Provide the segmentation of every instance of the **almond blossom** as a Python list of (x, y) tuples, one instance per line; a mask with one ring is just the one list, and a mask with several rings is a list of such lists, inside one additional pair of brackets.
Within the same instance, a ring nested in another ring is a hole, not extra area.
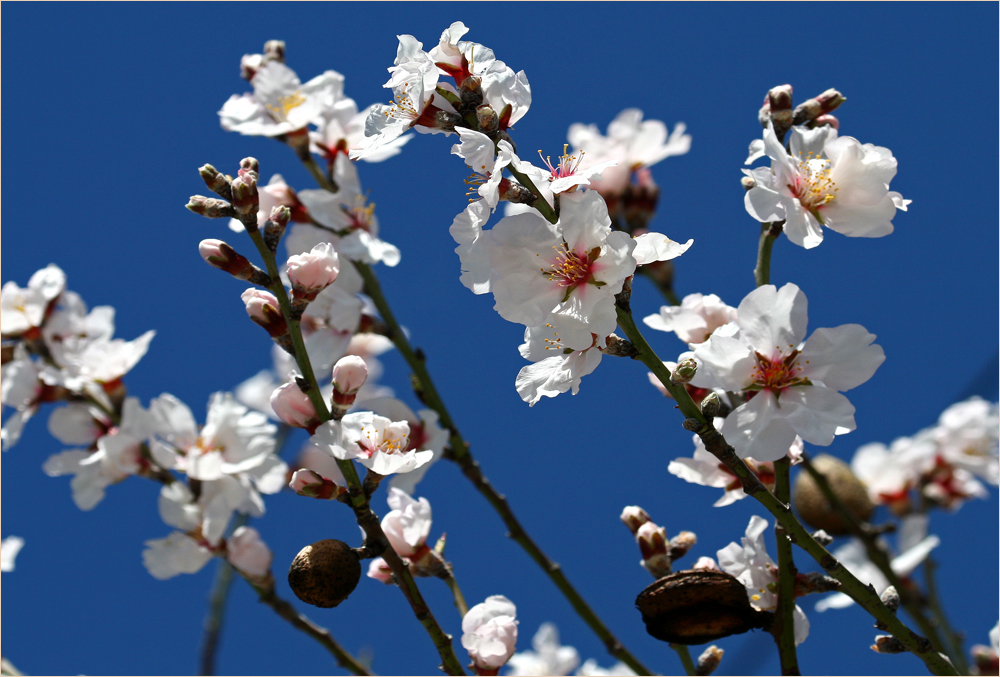
[(704, 342), (717, 328), (736, 320), (736, 309), (727, 305), (715, 294), (704, 295), (699, 292), (684, 297), (679, 306), (662, 306), (658, 314), (650, 315), (643, 318), (643, 322), (651, 328), (662, 331), (674, 332), (686, 344), (696, 344)]
[(194, 574), (201, 570), (214, 556), (214, 552), (198, 540), (176, 530), (164, 539), (154, 539), (145, 542), (146, 548), (142, 554), (143, 563), (151, 575), (159, 580), (166, 580), (182, 573)]
[(558, 629), (555, 624), (546, 622), (541, 625), (532, 640), (533, 651), (517, 652), (507, 662), (507, 676), (556, 676), (569, 675), (580, 663), (579, 652), (573, 647), (560, 645)]
[(409, 425), (406, 421), (396, 422), (370, 412), (357, 412), (345, 415), (341, 421), (329, 421), (319, 426), (312, 438), (313, 443), (325, 450), (335, 458), (342, 460), (356, 460), (373, 472), (383, 476), (392, 474), (409, 472), (431, 461), (434, 453), (429, 450), (409, 450)]
[(390, 482), (390, 487), (410, 495), (414, 494), (417, 485), (436, 461), (442, 457), (445, 447), (448, 443), (449, 432), (440, 426), (438, 413), (431, 409), (421, 409), (416, 413), (402, 401), (393, 397), (375, 397), (360, 402), (359, 408), (370, 411), (393, 420), (406, 421), (409, 427), (409, 444), (406, 451), (425, 449), (432, 452), (431, 460), (408, 473), (394, 475)]
[(34, 328), (41, 327), (52, 302), (59, 297), (65, 289), (66, 281), (65, 273), (55, 264), (50, 265), (34, 273), (30, 279), (26, 288), (21, 288), (13, 281), (5, 283), (0, 291), (0, 333), (4, 338), (18, 336)]
[(254, 92), (241, 95), (232, 95), (218, 112), (223, 129), (247, 135), (259, 135), (273, 137), (291, 134), (305, 130), (321, 111), (326, 90), (343, 78), (337, 72), (329, 71), (303, 84), (293, 70), (279, 60), (269, 60), (258, 67), (250, 80)]
[(592, 373), (600, 363), (603, 355), (602, 350), (606, 345), (607, 337), (598, 339), (597, 335), (590, 332), (587, 324), (573, 317), (564, 315), (554, 317), (543, 326), (526, 328), (524, 336), (524, 343), (518, 348), (523, 358), (535, 363), (521, 368), (516, 380), (516, 387), (523, 400), (533, 406), (543, 397), (554, 397), (571, 389), (574, 395), (578, 393), (582, 377)]
[(884, 360), (882, 348), (872, 342), (876, 337), (859, 325), (850, 324), (828, 329), (817, 329), (806, 342), (807, 298), (796, 285), (789, 283), (779, 289), (772, 285), (763, 285), (747, 295), (737, 308), (736, 335), (720, 335), (719, 329), (705, 342), (694, 346), (695, 357), (702, 365), (692, 383), (700, 387), (720, 387), (732, 392), (747, 392), (749, 400), (732, 411), (723, 423), (722, 432), (741, 457), (749, 456), (761, 461), (773, 461), (785, 455), (797, 434), (808, 443), (828, 446), (836, 436), (855, 429), (854, 408), (842, 393), (867, 381)]
[(784, 231), (792, 242), (807, 249), (818, 246), (823, 240), (822, 225), (851, 237), (882, 237), (893, 232), (892, 220), (897, 209), (906, 210), (910, 200), (904, 200), (900, 194), (889, 190), (889, 183), (896, 173), (897, 162), (888, 149), (861, 143), (851, 137), (838, 137), (836, 128), (824, 126), (811, 130), (795, 127), (791, 128), (790, 153), (786, 152), (769, 123), (763, 134), (764, 150), (772, 162), (771, 167), (742, 171), (755, 182), (745, 196), (745, 206), (751, 216), (761, 222), (784, 220)]
[(231, 565), (248, 576), (256, 578), (264, 578), (269, 572), (273, 556), (266, 544), (261, 539), (259, 533), (256, 529), (246, 526), (239, 526), (227, 541), (227, 559)]
[[(758, 516), (752, 516), (744, 536), (741, 540), (741, 544), (732, 543), (717, 552), (719, 566), (724, 572), (734, 576), (745, 586), (751, 606), (760, 611), (776, 611), (778, 602), (777, 588), (778, 578), (778, 568), (767, 552), (763, 537), (769, 522)], [(793, 615), (794, 621), (794, 640), (796, 645), (801, 644), (808, 637), (810, 624), (802, 609), (796, 604)]]
[(945, 463), (973, 474), (993, 485), (997, 485), (1000, 468), (998, 464), (998, 437), (1000, 433), (1000, 418), (997, 404), (988, 402), (979, 397), (972, 398), (952, 405), (942, 413), (932, 435), (938, 446), (938, 454)]
[(468, 650), (477, 674), (482, 675), (495, 675), (514, 653), (517, 637), (516, 606), (502, 595), (492, 595), (483, 602), (472, 607), (464, 617), (462, 623), (462, 646)]

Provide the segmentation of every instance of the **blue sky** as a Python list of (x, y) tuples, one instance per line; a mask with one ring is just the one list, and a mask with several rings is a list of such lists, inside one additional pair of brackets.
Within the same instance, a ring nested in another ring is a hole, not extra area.
[[(606, 126), (621, 109), (634, 106), (670, 125), (684, 120), (693, 139), (691, 152), (652, 169), (662, 193), (655, 229), (696, 245), (677, 262), (676, 290), (717, 294), (734, 306), (752, 289), (758, 226), (745, 212), (739, 178), (748, 143), (761, 133), (755, 115), (768, 88), (791, 82), (798, 101), (835, 86), (849, 99), (838, 112), (842, 133), (891, 149), (900, 167), (891, 187), (914, 201), (889, 238), (852, 240), (830, 232), (821, 247), (807, 252), (782, 239), (775, 246), (771, 281), (798, 283), (810, 300), (810, 329), (857, 322), (876, 335), (888, 358), (871, 381), (850, 392), (859, 428), (824, 450), (848, 460), (861, 443), (892, 440), (932, 424), (946, 405), (973, 392), (996, 399), (997, 312), (996, 121), (996, 7), (991, 4), (515, 4), (5, 4), (2, 10), (2, 74), (8, 101), (3, 117), (3, 278), (24, 285), (35, 270), (56, 262), (87, 303), (117, 308), (117, 337), (158, 330), (148, 355), (125, 381), (142, 402), (172, 392), (202, 417), (210, 393), (230, 388), (269, 364), (270, 342), (245, 316), (236, 282), (202, 263), (196, 247), (201, 238), (223, 237), (244, 248), (221, 223), (197, 218), (182, 208), (189, 195), (206, 192), (195, 170), (207, 161), (230, 173), (248, 154), (260, 159), (262, 179), (278, 171), (296, 188), (314, 187), (289, 150), (272, 140), (226, 133), (215, 113), (231, 94), (249, 90), (238, 74), (239, 59), (275, 37), (287, 41), (287, 63), (305, 80), (330, 68), (346, 75), (346, 93), (362, 106), (389, 99), (382, 85), (395, 54), (397, 34), (411, 33), (429, 47), (455, 19), (532, 83), (533, 107), (513, 132), (519, 147), (558, 155), (573, 121)], [(641, 364), (607, 357), (580, 390), (528, 408), (513, 390), (522, 331), (460, 285), (448, 224), (465, 205), (465, 164), (449, 154), (453, 139), (420, 135), (395, 159), (359, 168), (388, 240), (403, 251), (400, 266), (378, 271), (396, 314), (425, 353), (440, 390), (489, 479), (507, 496), (522, 522), (624, 643), (650, 667), (668, 674), (681, 670), (673, 651), (646, 635), (633, 599), (650, 582), (619, 513), (624, 505), (641, 504), (672, 535), (688, 529), (700, 537), (689, 562), (741, 538), (751, 514), (767, 515), (750, 500), (716, 510), (717, 490), (689, 485), (665, 472), (669, 460), (693, 451), (679, 415), (649, 385)], [(45, 429), (44, 411), (3, 461), (3, 534), (26, 538), (15, 572), (3, 575), (4, 655), (27, 674), (187, 674), (196, 670), (203, 615), (215, 563), (196, 575), (156, 582), (141, 564), (142, 542), (170, 533), (156, 513), (156, 486), (135, 478), (113, 487), (97, 509), (83, 514), (72, 504), (67, 480), (45, 477), (40, 465), (61, 446)], [(565, 643), (609, 666), (612, 659), (454, 466), (441, 462), (418, 487), (434, 508), (433, 537), (448, 532), (448, 556), (470, 604), (501, 593), (518, 605), (522, 649), (543, 621), (555, 621)], [(997, 621), (997, 491), (931, 520), (939, 537), (940, 585), (949, 617), (978, 644)], [(382, 674), (433, 674), (437, 656), (397, 591), (364, 578), (350, 600), (332, 611), (300, 606), (355, 653), (370, 652)], [(217, 669), (228, 674), (339, 674), (323, 649), (276, 618), (241, 582), (234, 589)], [(907, 674), (923, 671), (916, 658), (873, 655), (871, 619), (856, 607), (817, 614), (804, 599), (813, 632), (799, 651), (803, 671), (830, 674)], [(290, 597), (282, 572), (300, 547), (324, 537), (360, 541), (349, 510), (285, 493), (270, 498), (257, 527), (274, 552), (280, 594)], [(760, 632), (719, 641), (727, 653), (718, 674), (771, 673), (779, 669), (772, 640)], [(424, 579), (420, 586), (445, 629), (459, 635), (460, 622), (441, 581)], [(413, 406), (404, 362), (390, 352), (383, 381)], [(645, 281), (637, 281), (632, 303), (637, 315), (655, 313), (662, 301)], [(647, 336), (664, 360), (685, 349), (674, 337)], [(817, 568), (798, 550), (799, 569)]]

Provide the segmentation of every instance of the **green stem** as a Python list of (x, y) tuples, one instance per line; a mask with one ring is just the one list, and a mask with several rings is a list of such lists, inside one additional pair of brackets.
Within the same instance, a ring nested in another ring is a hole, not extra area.
[[(209, 606), (204, 623), (204, 630), (201, 653), (201, 675), (215, 675), (216, 655), (219, 643), (226, 605), (233, 578), (234, 569), (225, 558), (220, 558), (217, 567), (209, 599)], [(248, 515), (240, 513), (233, 522), (233, 530), (246, 524), (249, 520)]]
[[(781, 667), (783, 675), (800, 675), (797, 658), (794, 631), (794, 620), (795, 600), (794, 591), (797, 572), (793, 559), (792, 544), (783, 525), (776, 522), (775, 527), (778, 561), (778, 605), (772, 630), (778, 648)], [(778, 500), (787, 504), (790, 500), (790, 463), (787, 456), (774, 462), (775, 482), (775, 495)]]
[[(848, 528), (850, 533), (864, 545), (869, 559), (883, 574), (900, 595), (902, 606), (924, 634), (938, 651), (945, 652), (944, 646), (937, 628), (925, 614), (918, 594), (914, 595), (910, 587), (892, 570), (890, 557), (869, 525), (858, 520), (847, 508), (834, 491), (826, 477), (816, 469), (807, 455), (803, 454), (803, 468), (813, 479), (829, 504)], [(963, 674), (968, 672), (957, 667), (963, 662), (961, 656), (953, 655), (953, 652), (947, 652), (953, 663)]]
[[(427, 605), (406, 565), (390, 545), (382, 530), (377, 516), (370, 508), (369, 501), (352, 461), (337, 459), (337, 464), (343, 475), (348, 486), (348, 495), (357, 522), (366, 533), (366, 542), (370, 541), (388, 563), (394, 574), (399, 587), (408, 601), (415, 616), (429, 634), (442, 660), (443, 669), (450, 675), (465, 675), (464, 671), (455, 655), (450, 636), (443, 631)], [(332, 416), (321, 394), (305, 345), (299, 320), (293, 316), (289, 299), (280, 277), (274, 254), (265, 244), (259, 231), (254, 227), (246, 227), (247, 231), (257, 248), (265, 264), (272, 281), (269, 290), (276, 296), (287, 325), (297, 363), (303, 377), (310, 386), (306, 391), (320, 421), (328, 421)], [(256, 220), (254, 216), (250, 226), (254, 225)]]
[(445, 582), (448, 586), (453, 596), (455, 605), (461, 617), (464, 618), (468, 611), (468, 605), (454, 575), (453, 569), (450, 565), (446, 565), (446, 572), (442, 577)]
[(765, 222), (761, 224), (761, 231), (758, 249), (757, 263), (754, 271), (756, 287), (759, 287), (770, 283), (770, 273), (771, 253), (775, 241), (782, 231), (784, 221), (774, 222), (775, 223)]
[(494, 508), (508, 529), (508, 536), (518, 543), (543, 570), (567, 599), (577, 613), (604, 643), (610, 653), (640, 675), (652, 673), (629, 652), (610, 631), (563, 574), (560, 565), (550, 559), (531, 538), (513, 513), (504, 496), (495, 489), (484, 475), (439, 394), (427, 369), (423, 355), (414, 350), (391, 310), (376, 276), (369, 265), (354, 262), (365, 283), (365, 292), (372, 300), (388, 328), (387, 336), (394, 344), (409, 366), (414, 377), (417, 394), (423, 403), (438, 413), (440, 425), (449, 432), (449, 450), (445, 457), (457, 464), (465, 475)]
[(263, 585), (244, 576), (249, 585), (257, 592), (261, 601), (273, 609), (279, 616), (323, 645), (335, 658), (338, 664), (356, 675), (373, 675), (370, 671), (340, 645), (325, 628), (320, 627), (295, 609), (290, 603), (276, 595), (274, 589), (273, 578), (268, 585)]
[(766, 488), (694, 403), (684, 386), (672, 383), (668, 371), (637, 328), (628, 308), (627, 293), (623, 292), (617, 308), (619, 324), (638, 352), (636, 357), (653, 372), (676, 401), (679, 408), (686, 418), (684, 427), (698, 434), (709, 452), (716, 456), (742, 483), (744, 492), (758, 500), (785, 528), (788, 538), (817, 561), (827, 574), (841, 582), (841, 591), (847, 594), (876, 619), (910, 651), (923, 661), (934, 675), (957, 675), (957, 671), (947, 659), (934, 650), (929, 640), (918, 635), (907, 627), (883, 604), (875, 592), (859, 580), (810, 535), (793, 514), (789, 505), (782, 502)]
[(334, 193), (338, 192), (338, 187), (326, 174), (320, 167), (310, 153), (305, 156), (299, 156), (303, 164), (310, 173), (318, 185), (323, 189), (329, 192)]
[(688, 646), (684, 645), (671, 643), (670, 646), (677, 654), (680, 659), (686, 675), (691, 676), (696, 675), (697, 673), (696, 665), (691, 657)]
[(970, 674), (968, 664), (965, 657), (961, 635), (954, 631), (948, 622), (939, 598), (934, 572), (937, 566), (934, 560), (929, 555), (923, 566), (927, 591), (926, 596), (926, 604), (935, 617), (950, 646), (949, 656), (952, 660), (960, 674)]
[(506, 168), (518, 181), (522, 185), (530, 190), (537, 198), (530, 206), (536, 209), (545, 219), (554, 224), (558, 221), (558, 213), (548, 203), (544, 198), (539, 190), (528, 176), (520, 172), (509, 164)]

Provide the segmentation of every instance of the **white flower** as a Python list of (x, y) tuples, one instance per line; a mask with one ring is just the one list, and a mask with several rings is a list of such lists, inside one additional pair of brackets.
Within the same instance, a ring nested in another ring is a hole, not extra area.
[(715, 294), (705, 295), (695, 292), (684, 297), (679, 306), (662, 306), (658, 314), (646, 316), (642, 321), (651, 328), (662, 331), (675, 332), (680, 340), (689, 344), (703, 343), (718, 328), (736, 320), (736, 309), (727, 305)]
[(235, 568), (252, 577), (265, 577), (269, 572), (272, 559), (272, 554), (266, 544), (261, 540), (258, 532), (250, 526), (239, 526), (227, 541), (227, 559)]
[(581, 163), (583, 169), (611, 161), (618, 163), (606, 169), (599, 180), (590, 180), (591, 187), (606, 195), (622, 193), (629, 182), (632, 172), (640, 168), (652, 166), (667, 157), (685, 154), (690, 149), (691, 137), (685, 133), (686, 128), (683, 123), (677, 123), (672, 133), (668, 134), (666, 124), (657, 120), (642, 120), (643, 112), (637, 109), (625, 109), (609, 124), (607, 136), (602, 135), (596, 125), (572, 124), (568, 132), (568, 139), (574, 148), (574, 152), (586, 152), (586, 157)]
[(792, 243), (811, 249), (822, 242), (824, 225), (849, 237), (880, 237), (893, 232), (892, 220), (897, 208), (905, 210), (910, 201), (887, 189), (896, 171), (896, 161), (888, 149), (867, 144), (863, 145), (852, 137), (837, 137), (837, 130), (827, 125), (809, 131), (796, 126), (791, 129), (790, 154), (786, 153), (770, 123), (763, 134), (764, 150), (772, 162), (771, 167), (742, 171), (754, 180), (754, 186), (745, 194), (745, 206), (750, 215), (761, 222), (784, 220), (784, 231)]
[(692, 246), (694, 241), (690, 239), (684, 244), (679, 243), (660, 233), (652, 232), (647, 232), (634, 237), (636, 244), (633, 254), (637, 266), (672, 260), (685, 252)]
[[(758, 516), (752, 516), (746, 531), (746, 536), (741, 539), (742, 546), (733, 542), (717, 552), (719, 566), (724, 572), (734, 576), (745, 586), (751, 606), (760, 611), (773, 611), (777, 609), (778, 597), (777, 593), (778, 571), (777, 567), (766, 551), (763, 535), (768, 526), (768, 522)], [(801, 644), (807, 637), (809, 632), (809, 621), (800, 607), (796, 604), (794, 612), (794, 627), (795, 645)]]
[(617, 662), (611, 667), (606, 669), (601, 667), (596, 659), (587, 659), (576, 673), (578, 676), (593, 677), (603, 677), (622, 676), (629, 677), (635, 675), (635, 672), (625, 664), (621, 662)]
[(725, 420), (722, 431), (741, 457), (751, 456), (759, 461), (774, 461), (785, 454), (797, 434), (807, 442), (824, 446), (829, 445), (835, 436), (855, 429), (854, 408), (840, 392), (853, 388), (868, 380), (884, 360), (882, 348), (871, 343), (876, 338), (860, 325), (850, 324), (828, 329), (817, 329), (805, 343), (807, 321), (807, 298), (796, 285), (788, 283), (779, 290), (774, 285), (764, 285), (751, 292), (740, 304), (735, 325), (740, 330), (734, 335), (721, 335), (719, 329), (705, 342), (694, 346), (694, 353), (701, 366), (692, 383), (700, 387), (720, 387), (730, 391), (755, 393), (752, 399), (736, 408)]
[(142, 553), (143, 563), (152, 576), (160, 580), (165, 580), (182, 573), (196, 574), (213, 556), (212, 551), (189, 536), (180, 532), (175, 531), (165, 539), (155, 539), (144, 542), (147, 547)]
[(415, 488), (429, 469), (443, 454), (444, 449), (448, 442), (449, 433), (440, 426), (438, 413), (430, 409), (423, 409), (416, 413), (400, 400), (393, 397), (379, 397), (361, 401), (357, 408), (370, 411), (393, 420), (406, 421), (409, 426), (409, 446), (407, 451), (424, 449), (432, 452), (432, 457), (430, 461), (409, 472), (393, 476), (390, 482), (391, 487), (411, 495), (415, 494)]
[(294, 71), (279, 61), (272, 60), (265, 63), (258, 68), (252, 78), (253, 94), (233, 95), (218, 112), (223, 129), (247, 135), (279, 136), (304, 130), (319, 115), (326, 90), (340, 75), (332, 71), (322, 74), (303, 85)]
[(5, 572), (10, 572), (15, 570), (15, 560), (24, 543), (23, 539), (17, 536), (9, 536), (0, 543), (0, 571)]
[(38, 409), (43, 386), (39, 379), (41, 371), (40, 363), (32, 360), (23, 344), (15, 346), (14, 357), (0, 368), (0, 401), (4, 407), (10, 407), (16, 410), (6, 419), (0, 431), (0, 442), (4, 451), (9, 450), (19, 439), (26, 423)]
[(542, 623), (532, 640), (533, 651), (516, 652), (507, 662), (508, 676), (561, 676), (568, 675), (580, 662), (578, 651), (572, 646), (561, 646), (557, 627), (552, 623)]
[(361, 188), (355, 164), (341, 155), (335, 163), (335, 177), (338, 187), (338, 193), (318, 189), (301, 191), (298, 196), (317, 223), (340, 233), (339, 239), (327, 236), (328, 241), (333, 241), (339, 254), (349, 259), (370, 264), (382, 262), (389, 266), (396, 266), (400, 260), (400, 252), (396, 247), (378, 238), (379, 226), (374, 211), (375, 205), (368, 202)]
[(5, 338), (19, 336), (31, 329), (42, 326), (48, 306), (65, 290), (66, 278), (65, 274), (55, 263), (34, 273), (30, 279), (26, 288), (21, 288), (14, 282), (7, 282), (0, 290), (0, 332)]
[(392, 548), (402, 557), (413, 557), (426, 547), (426, 541), (429, 535), (432, 522), (432, 513), (429, 501), (425, 498), (416, 499), (395, 487), (391, 487), (387, 499), (388, 505), (393, 509), (382, 518), (381, 526)]
[(409, 446), (409, 426), (407, 422), (395, 422), (371, 412), (357, 412), (346, 415), (340, 422), (329, 421), (320, 426), (312, 437), (313, 443), (340, 460), (356, 460), (370, 470), (383, 476), (395, 473), (406, 473), (430, 462), (434, 453), (428, 450), (406, 450)]
[(456, 128), (461, 141), (452, 147), (451, 153), (464, 159), (467, 165), (473, 170), (474, 174), (466, 183), (478, 187), (475, 192), (495, 210), (499, 200), (499, 186), (503, 176), (503, 170), (511, 161), (514, 156), (514, 152), (509, 142), (502, 139), (496, 147), (491, 139), (480, 132), (464, 128)]
[(867, 488), (869, 496), (873, 503), (891, 505), (898, 503), (909, 507), (908, 493), (916, 484), (923, 469), (932, 464), (936, 451), (936, 446), (930, 436), (925, 433), (920, 433), (912, 438), (908, 437), (897, 438), (889, 448), (880, 443), (869, 443), (858, 448), (851, 462), (851, 470)]
[(526, 213), (504, 218), (490, 231), (492, 243), (489, 250), (495, 308), (504, 319), (531, 327), (543, 326), (554, 315), (566, 315), (586, 323), (594, 334), (607, 337), (618, 326), (613, 296), (621, 291), (624, 280), (635, 272), (635, 260), (631, 255), (636, 242), (625, 233), (611, 231), (607, 208), (599, 193), (588, 191), (563, 195), (559, 221), (553, 225), (538, 214)]
[(598, 339), (596, 334), (591, 333), (585, 323), (572, 316), (552, 316), (551, 321), (540, 327), (530, 327), (525, 330), (524, 342), (519, 348), (521, 356), (535, 363), (521, 368), (516, 380), (516, 388), (523, 400), (533, 406), (543, 397), (554, 397), (571, 389), (574, 396), (579, 390), (581, 379), (595, 370), (603, 357), (602, 348), (606, 345), (607, 337)]
[[(899, 554), (892, 558), (890, 565), (893, 572), (902, 579), (907, 578), (929, 555), (932, 550), (940, 544), (940, 539), (936, 536), (927, 534), (928, 519), (927, 515), (912, 514), (903, 519), (897, 538)], [(840, 547), (832, 553), (861, 583), (872, 585), (880, 596), (889, 585), (889, 581), (883, 573), (868, 557), (865, 545), (858, 539), (852, 538), (850, 542)], [(823, 597), (815, 604), (815, 609), (820, 612), (833, 608), (844, 608), (854, 603), (853, 599), (844, 593), (838, 592)], [(883, 547), (888, 550), (883, 541)]]
[(581, 150), (573, 155), (567, 152), (568, 143), (564, 148), (564, 152), (556, 165), (552, 164), (551, 157), (541, 157), (549, 172), (547, 178), (551, 192), (555, 194), (574, 191), (577, 187), (590, 185), (592, 180), (598, 180), (605, 170), (618, 164), (618, 160), (614, 159), (605, 161), (582, 168), (585, 152)]
[(473, 606), (464, 617), (462, 623), (462, 646), (468, 650), (475, 667), (482, 669), (497, 669), (503, 666), (514, 653), (517, 637), (516, 606), (501, 594), (488, 597), (485, 602)]
[(997, 485), (1000, 468), (998, 464), (998, 438), (1000, 427), (997, 404), (987, 402), (977, 396), (951, 406), (942, 413), (932, 435), (937, 443), (940, 457), (944, 462), (980, 477), (991, 484)]

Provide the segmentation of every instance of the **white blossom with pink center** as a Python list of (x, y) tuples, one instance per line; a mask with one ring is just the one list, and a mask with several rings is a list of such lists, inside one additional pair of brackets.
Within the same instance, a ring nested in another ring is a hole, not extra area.
[(487, 202), (491, 209), (495, 209), (499, 201), (499, 187), (503, 174), (503, 169), (513, 160), (514, 152), (509, 142), (502, 140), (496, 146), (489, 137), (480, 132), (464, 128), (456, 128), (461, 141), (452, 147), (451, 153), (462, 158), (474, 173), (466, 182), (470, 187), (469, 195), (476, 194)]
[(505, 664), (515, 651), (517, 632), (516, 607), (510, 600), (500, 594), (488, 597), (485, 602), (473, 606), (464, 617), (462, 623), (462, 646), (468, 650), (474, 665), (480, 674), (485, 670), (492, 671), (488, 674), (497, 674), (497, 670)]
[(223, 129), (247, 135), (279, 136), (305, 130), (320, 112), (325, 91), (333, 81), (342, 76), (333, 71), (329, 71), (303, 84), (293, 70), (279, 61), (271, 60), (258, 67), (250, 81), (255, 92), (231, 96), (218, 113)]
[(563, 154), (554, 166), (551, 161), (551, 157), (542, 156), (539, 149), (539, 154), (549, 173), (548, 179), (550, 191), (555, 194), (575, 191), (578, 187), (590, 185), (591, 181), (599, 178), (605, 170), (618, 164), (618, 160), (614, 159), (596, 163), (582, 169), (582, 165), (586, 152), (582, 150), (572, 154), (567, 152), (568, 144), (564, 144)]
[[(741, 544), (732, 543), (717, 552), (718, 563), (722, 571), (734, 576), (745, 586), (751, 606), (760, 611), (775, 611), (778, 603), (777, 587), (778, 579), (778, 568), (767, 552), (764, 537), (769, 522), (758, 516), (752, 516), (744, 536), (741, 540)], [(808, 637), (810, 624), (802, 609), (796, 604), (794, 611), (794, 640), (796, 645), (800, 644)]]
[(889, 190), (889, 183), (896, 173), (897, 162), (888, 149), (861, 143), (851, 137), (838, 137), (836, 128), (825, 126), (810, 131), (795, 126), (790, 130), (789, 153), (785, 151), (769, 122), (763, 136), (765, 152), (772, 162), (771, 167), (742, 171), (754, 180), (754, 187), (746, 192), (745, 205), (749, 214), (760, 222), (784, 221), (784, 231), (792, 242), (808, 249), (818, 246), (823, 240), (822, 225), (851, 237), (882, 237), (894, 231), (892, 221), (897, 209), (906, 210), (910, 200), (904, 200), (900, 194)]
[(525, 330), (524, 342), (519, 348), (521, 355), (533, 363), (521, 369), (516, 379), (516, 389), (523, 400), (533, 406), (543, 397), (554, 397), (571, 389), (574, 395), (578, 393), (582, 377), (592, 373), (600, 363), (603, 355), (602, 348), (606, 346), (607, 336), (599, 338), (591, 332), (587, 324), (571, 316), (552, 316), (551, 321), (540, 327), (530, 327)]
[(704, 295), (699, 292), (684, 297), (679, 306), (662, 306), (659, 313), (643, 318), (643, 322), (651, 328), (662, 331), (673, 332), (686, 344), (696, 344), (704, 342), (718, 328), (736, 320), (736, 309), (727, 305), (715, 294)]
[(796, 285), (789, 283), (779, 289), (772, 285), (764, 285), (748, 294), (737, 309), (737, 333), (717, 331), (705, 342), (694, 346), (694, 355), (701, 365), (692, 383), (699, 387), (721, 387), (728, 391), (750, 393), (751, 399), (738, 407), (725, 419), (721, 432), (741, 457), (749, 456), (761, 461), (774, 461), (785, 455), (797, 434), (807, 443), (828, 446), (835, 436), (855, 430), (854, 408), (842, 392), (866, 382), (884, 360), (883, 348), (872, 343), (875, 337), (860, 325), (852, 324), (816, 330), (806, 342), (807, 298)]
[(5, 338), (18, 336), (31, 329), (41, 326), (51, 302), (57, 298), (65, 290), (66, 278), (65, 274), (55, 263), (34, 273), (30, 279), (26, 288), (21, 288), (13, 281), (5, 283), (0, 291), (0, 332)]
[(617, 326), (614, 296), (621, 291), (624, 280), (634, 273), (636, 262), (631, 255), (636, 243), (627, 233), (612, 232), (606, 205), (598, 193), (588, 191), (563, 195), (559, 221), (553, 225), (536, 213), (526, 213), (504, 218), (491, 231), (490, 259), (495, 308), (504, 319), (531, 327), (543, 326), (554, 316), (568, 316), (585, 323), (595, 335), (608, 336)]
[(416, 499), (397, 488), (391, 486), (387, 501), (391, 509), (382, 519), (381, 526), (392, 548), (402, 557), (412, 558), (425, 548), (432, 524), (432, 513), (429, 501), (425, 498)]
[(423, 409), (416, 412), (399, 399), (392, 397), (377, 397), (359, 401), (358, 409), (368, 410), (392, 420), (405, 421), (409, 424), (409, 450), (428, 450), (433, 453), (430, 461), (407, 473), (394, 475), (390, 482), (391, 487), (413, 496), (417, 485), (423, 478), (432, 465), (442, 456), (450, 434), (440, 426), (438, 413), (430, 409)]
[(944, 462), (973, 474), (994, 485), (998, 484), (998, 438), (1000, 427), (997, 404), (988, 402), (979, 397), (975, 397), (952, 405), (942, 413), (933, 434), (939, 450), (939, 455)]
[(542, 623), (532, 640), (533, 651), (516, 652), (507, 663), (507, 676), (552, 676), (569, 675), (580, 663), (579, 653), (574, 647), (561, 645), (558, 630), (554, 623)]
[(651, 166), (670, 156), (686, 154), (690, 150), (691, 136), (685, 133), (686, 127), (683, 123), (677, 123), (673, 132), (668, 134), (667, 126), (659, 120), (643, 120), (643, 111), (631, 108), (622, 111), (609, 125), (607, 136), (602, 135), (597, 126), (575, 123), (569, 127), (568, 139), (575, 153), (586, 152), (586, 158), (580, 163), (584, 169), (606, 162), (617, 162), (605, 170), (600, 179), (591, 179), (590, 187), (604, 194), (621, 194), (629, 183), (632, 172), (640, 168)]
[(857, 449), (851, 462), (851, 470), (865, 486), (873, 504), (892, 506), (897, 504), (907, 511), (910, 505), (909, 491), (917, 485), (922, 469), (932, 467), (937, 449), (932, 438), (927, 433), (919, 433), (912, 437), (904, 437), (894, 440), (889, 447), (879, 442), (865, 444)]
[(313, 443), (336, 458), (342, 460), (356, 460), (373, 472), (383, 476), (392, 474), (409, 472), (431, 461), (434, 453), (428, 450), (409, 450), (409, 425), (406, 421), (396, 422), (368, 411), (348, 414), (340, 421), (329, 421), (318, 427), (312, 438)]

